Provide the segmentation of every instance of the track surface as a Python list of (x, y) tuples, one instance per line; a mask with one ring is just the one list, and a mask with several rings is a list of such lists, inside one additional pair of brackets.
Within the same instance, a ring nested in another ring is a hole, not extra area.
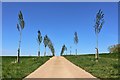
[(62, 56), (56, 57), (57, 56), (50, 58), (50, 60), (49, 60), (44, 64), (37, 69), (29, 75), (25, 78), (97, 78), (93, 76), (89, 73), (75, 65), (63, 57)]

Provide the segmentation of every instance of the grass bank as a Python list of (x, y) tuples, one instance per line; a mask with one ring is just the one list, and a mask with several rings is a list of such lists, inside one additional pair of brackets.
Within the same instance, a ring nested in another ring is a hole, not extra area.
[(91, 54), (87, 55), (79, 55), (75, 56), (71, 55), (72, 56), (68, 55), (70, 56), (63, 56), (73, 63), (78, 66), (82, 68), (96, 77), (101, 79), (106, 78), (118, 78), (120, 75), (118, 72), (119, 67), (120, 69), (120, 64), (118, 64), (118, 55), (117, 53), (114, 53), (110, 54), (100, 54), (99, 56), (99, 60), (97, 63), (95, 60), (95, 55)]
[(16, 57), (14, 56), (3, 56), (2, 59), (2, 78), (5, 79), (10, 78), (14, 78), (21, 79), (25, 77), (35, 70), (49, 59), (51, 57), (36, 57), (30, 56), (32, 57), (23, 56), (25, 57), (20, 57), (21, 62), (18, 64), (19, 63), (15, 63), (16, 59)]

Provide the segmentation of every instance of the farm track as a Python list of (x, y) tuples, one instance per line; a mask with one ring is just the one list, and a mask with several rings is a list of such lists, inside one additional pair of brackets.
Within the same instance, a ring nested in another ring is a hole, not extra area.
[(25, 78), (25, 79), (30, 78), (91, 78), (94, 79), (92, 78), (98, 79), (92, 75), (81, 68), (80, 68), (69, 61), (63, 57), (62, 56), (58, 57), (56, 56), (51, 58), (49, 59), (51, 60), (49, 60), (33, 72), (29, 75), (26, 77)]

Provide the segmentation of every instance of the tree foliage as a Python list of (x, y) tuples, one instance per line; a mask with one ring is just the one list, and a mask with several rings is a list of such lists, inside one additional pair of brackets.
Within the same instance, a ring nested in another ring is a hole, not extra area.
[(74, 34), (74, 43), (77, 44), (78, 44), (78, 36), (76, 31)]
[(61, 51), (60, 55), (61, 53), (61, 57), (66, 49), (67, 51), (67, 46), (66, 48), (65, 43), (62, 47)]
[(20, 11), (18, 15), (18, 18), (21, 29), (24, 29), (25, 24), (22, 12)]
[[(48, 47), (51, 51), (54, 57), (55, 53), (54, 55), (55, 51), (53, 44), (50, 39), (49, 39), (47, 35), (45, 35), (44, 39), (43, 43), (44, 42), (45, 49), (48, 45)], [(46, 55), (46, 50), (45, 53)]]
[(96, 20), (94, 28), (95, 28), (95, 33), (98, 34), (101, 30), (104, 23), (104, 15), (102, 10), (100, 9), (96, 15)]
[(48, 36), (46, 35), (45, 34), (43, 42), (45, 47), (44, 57), (46, 54), (46, 48), (48, 44)]
[(45, 35), (44, 40), (43, 42), (45, 47), (47, 47), (48, 43), (48, 37), (49, 36)]
[(38, 39), (37, 37), (38, 41), (39, 46), (42, 41), (42, 36), (40, 30), (38, 30)]
[(51, 51), (53, 56), (55, 56), (55, 50), (53, 44), (49, 38), (48, 39), (48, 46)]
[(112, 45), (108, 47), (109, 52), (112, 53), (120, 53), (120, 44), (115, 44), (117, 45)]

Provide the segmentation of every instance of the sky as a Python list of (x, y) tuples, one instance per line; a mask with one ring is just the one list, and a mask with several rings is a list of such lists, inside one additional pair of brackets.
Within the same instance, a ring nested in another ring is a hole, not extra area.
[(2, 3), (0, 1), (0, 55), (2, 55), (2, 13), (1, 15), (2, 11)]
[[(43, 37), (47, 34), (54, 46), (55, 50), (55, 55), (59, 56), (61, 51), (62, 45), (65, 44), (67, 48), (67, 50), (65, 53), (69, 54), (70, 52), (70, 46), (72, 47), (71, 50), (73, 55), (75, 52), (76, 47), (78, 50), (78, 54), (93, 54), (95, 53), (96, 41), (96, 37), (94, 29), (95, 21), (95, 16), (99, 9), (103, 9), (102, 10), (105, 15), (104, 17), (105, 21), (105, 22), (101, 31), (99, 34), (99, 51), (100, 53), (104, 52), (108, 52), (108, 48), (110, 45), (117, 44), (118, 42), (118, 4), (114, 2), (104, 2), (100, 3), (94, 2), (47, 2), (37, 2), (39, 3), (31, 2), (3, 2), (2, 5), (2, 55), (5, 56), (15, 56), (17, 55), (18, 43), (20, 35), (16, 27), (16, 25), (18, 22), (18, 14), (21, 9), (22, 12), (24, 17), (25, 25), (25, 26), (22, 32), (21, 51), (21, 56), (36, 56), (38, 51), (37, 35), (37, 31), (40, 30)], [(79, 41), (77, 45), (77, 47), (74, 43), (74, 34), (75, 30), (78, 34)], [(41, 54), (42, 56), (45, 50), (43, 42), (42, 42), (40, 46)], [(47, 55), (51, 54), (51, 53), (48, 47), (47, 50)]]

